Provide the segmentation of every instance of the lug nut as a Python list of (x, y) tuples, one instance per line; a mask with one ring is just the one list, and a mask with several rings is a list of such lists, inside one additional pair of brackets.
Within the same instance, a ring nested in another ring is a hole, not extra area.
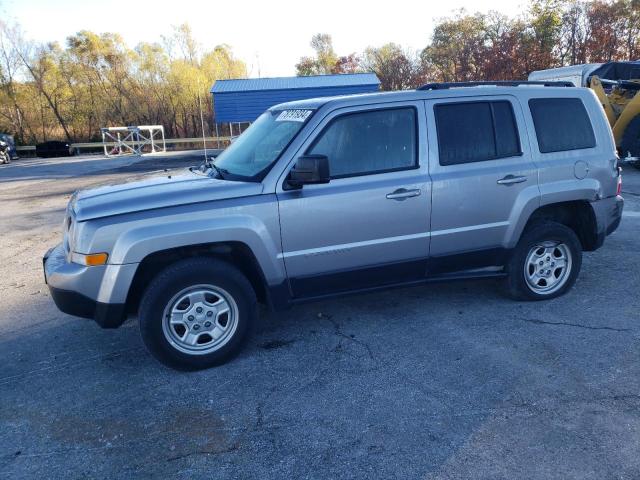
[(194, 320), (194, 316), (193, 315), (189, 315), (188, 318), (189, 321), (193, 321)]
[(198, 324), (194, 324), (193, 327), (194, 330), (198, 330), (200, 327), (200, 325)]
[(208, 321), (204, 323), (204, 325), (207, 329), (208, 328), (210, 327), (212, 323), (209, 321)]
[(203, 311), (202, 307), (197, 307), (196, 310), (197, 313), (201, 313)]
[(208, 311), (207, 313), (207, 317), (211, 317), (213, 314), (213, 312), (212, 311)]
[(541, 260), (539, 263), (540, 267), (541, 266), (543, 265), (543, 261)]

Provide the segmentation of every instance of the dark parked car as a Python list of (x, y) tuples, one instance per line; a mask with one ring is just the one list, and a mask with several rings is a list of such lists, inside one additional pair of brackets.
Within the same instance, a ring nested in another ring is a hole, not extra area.
[(11, 160), (15, 160), (18, 159), (18, 156), (13, 136), (4, 133), (0, 133), (0, 141), (3, 141), (7, 143), (9, 148), (7, 149), (8, 153)]
[(72, 156), (75, 154), (75, 150), (70, 143), (61, 141), (47, 141), (36, 145), (36, 156), (43, 158), (62, 157), (68, 156)]

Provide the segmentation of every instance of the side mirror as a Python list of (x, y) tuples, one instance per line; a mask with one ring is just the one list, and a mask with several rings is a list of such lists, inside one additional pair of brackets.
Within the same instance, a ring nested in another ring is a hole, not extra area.
[(328, 157), (324, 155), (307, 155), (298, 158), (294, 167), (290, 172), (287, 181), (289, 185), (295, 188), (300, 188), (304, 185), (309, 184), (322, 184), (329, 183), (330, 179), (329, 164)]

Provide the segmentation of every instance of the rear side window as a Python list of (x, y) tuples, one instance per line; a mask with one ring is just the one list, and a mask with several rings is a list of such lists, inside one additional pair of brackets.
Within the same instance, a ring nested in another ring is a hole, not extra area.
[(416, 111), (412, 106), (407, 108), (387, 109), (346, 114), (333, 120), (317, 138), (307, 153), (327, 155), (329, 161), (331, 178), (340, 178), (408, 169), (417, 167), (417, 156)]
[(509, 101), (471, 102), (444, 104), (435, 105), (435, 112), (440, 164), (444, 166), (490, 160), (521, 155), (520, 143), (512, 107)]
[(596, 142), (592, 126), (583, 102), (577, 98), (548, 98), (544, 99), (529, 99), (529, 104), (534, 124), (540, 152), (545, 153), (575, 150), (596, 147)]

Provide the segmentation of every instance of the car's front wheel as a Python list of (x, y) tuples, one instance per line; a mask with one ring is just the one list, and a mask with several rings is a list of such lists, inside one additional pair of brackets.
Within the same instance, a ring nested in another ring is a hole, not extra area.
[(580, 271), (582, 259), (582, 250), (580, 242), (573, 230), (562, 224), (550, 221), (533, 223), (523, 234), (513, 253), (507, 268), (508, 273), (507, 286), (509, 294), (514, 298), (522, 300), (541, 300), (554, 298), (567, 292), (574, 284)]
[(238, 353), (253, 327), (257, 315), (256, 296), (251, 284), (240, 271), (228, 263), (213, 258), (192, 258), (172, 264), (157, 275), (146, 290), (140, 303), (139, 320), (142, 338), (149, 351), (160, 361), (170, 367), (185, 370), (194, 370), (206, 368), (226, 362)]

